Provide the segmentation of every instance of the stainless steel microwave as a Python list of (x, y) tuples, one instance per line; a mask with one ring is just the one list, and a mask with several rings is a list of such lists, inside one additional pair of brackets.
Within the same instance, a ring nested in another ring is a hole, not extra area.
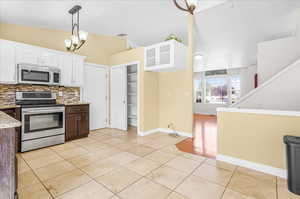
[(61, 72), (59, 68), (53, 67), (43, 66), (30, 64), (22, 63), (18, 65), (18, 83), (21, 84), (28, 84), (49, 85), (60, 85), (61, 83)]

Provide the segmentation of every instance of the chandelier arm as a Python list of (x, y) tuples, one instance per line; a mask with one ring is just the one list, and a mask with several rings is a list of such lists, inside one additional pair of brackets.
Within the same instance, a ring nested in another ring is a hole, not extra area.
[(77, 50), (81, 48), (85, 42), (86, 41), (81, 41), (80, 45), (77, 46), (76, 49)]
[(79, 36), (79, 10), (77, 13), (77, 33), (78, 39), (80, 39)]
[[(189, 12), (189, 10), (181, 7), (177, 2), (176, 0), (173, 0), (174, 3), (177, 8), (181, 10)], [(185, 1), (186, 1), (187, 0), (185, 0)]]
[(190, 10), (190, 6), (187, 1), (188, 0), (184, 0), (186, 6), (188, 10), (189, 12)]

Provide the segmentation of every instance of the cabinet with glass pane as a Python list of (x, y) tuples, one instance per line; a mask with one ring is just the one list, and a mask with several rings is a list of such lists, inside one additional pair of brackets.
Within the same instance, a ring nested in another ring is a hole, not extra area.
[(187, 48), (185, 45), (174, 40), (170, 40), (165, 42), (159, 43), (145, 48), (145, 68), (144, 66), (145, 71), (173, 71), (186, 68), (187, 64)]

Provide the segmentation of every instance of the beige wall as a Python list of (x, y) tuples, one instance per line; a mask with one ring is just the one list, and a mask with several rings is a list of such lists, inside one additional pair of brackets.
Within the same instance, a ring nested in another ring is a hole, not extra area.
[(283, 135), (291, 135), (300, 136), (300, 117), (290, 116), (284, 116), (268, 115), (245, 113), (219, 112), (218, 115), (218, 154), (230, 156), (236, 158), (270, 166), (284, 169), (286, 168), (285, 151), (285, 146), (283, 142)]
[(167, 128), (169, 123), (173, 123), (175, 130), (184, 132), (189, 133), (193, 133), (193, 59), (195, 40), (195, 23), (193, 15), (188, 15), (187, 18), (188, 24), (187, 22), (188, 36), (189, 39), (188, 44), (188, 53), (187, 51), (188, 60), (186, 69), (182, 71), (170, 72), (163, 72), (159, 73), (158, 78), (159, 82), (158, 103), (159, 116), (158, 114), (159, 121), (158, 124), (160, 128)]
[[(24, 26), (12, 24), (0, 23), (0, 38), (24, 43), (62, 51), (66, 51), (64, 44), (64, 40), (70, 37), (70, 32), (55, 30), (46, 29)], [(115, 53), (120, 52), (124, 50), (126, 46), (126, 41), (117, 37), (92, 34), (90, 34), (86, 43), (77, 53), (81, 55), (87, 56), (87, 62), (106, 65), (109, 64), (109, 56)]]
[(144, 71), (144, 48), (140, 47), (142, 48), (138, 48), (118, 53), (110, 57), (110, 65), (115, 65), (124, 64), (136, 61), (140, 61), (139, 86), (140, 110), (139, 115), (140, 131), (145, 131), (153, 129), (158, 128), (157, 119), (158, 109), (158, 77), (157, 73), (147, 72)]

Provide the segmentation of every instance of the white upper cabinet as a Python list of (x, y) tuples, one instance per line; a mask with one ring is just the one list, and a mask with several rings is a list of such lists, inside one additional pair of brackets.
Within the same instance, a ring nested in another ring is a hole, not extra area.
[(34, 64), (43, 66), (56, 67), (61, 68), (61, 85), (64, 86), (75, 87), (79, 87), (83, 86), (84, 82), (84, 63), (85, 57), (79, 55), (58, 51), (40, 47), (29, 45), (11, 41), (4, 40), (0, 40), (0, 83), (14, 84), (17, 83), (17, 65), (20, 63)]
[(61, 70), (62, 78), (61, 76), (62, 85), (69, 87), (82, 87), (84, 84), (84, 80), (83, 82), (84, 76), (84, 63), (85, 57), (80, 56), (76, 55), (66, 54), (64, 54), (60, 56), (59, 67)]
[(15, 57), (16, 53), (15, 44), (12, 42), (7, 41), (3, 40), (0, 40), (0, 83), (11, 84), (15, 84), (16, 82), (16, 61)]
[(16, 47), (16, 64), (22, 63), (39, 64), (40, 56), (40, 52), (41, 52), (40, 48), (32, 46), (20, 44), (17, 44)]
[(74, 56), (73, 59), (73, 85), (76, 86), (83, 86), (84, 82), (84, 57), (78, 56)]
[(170, 40), (165, 42), (159, 43), (145, 48), (145, 68), (144, 66), (145, 71), (174, 71), (179, 69), (183, 69), (186, 67), (187, 63), (187, 48), (185, 45), (174, 40)]
[(59, 67), (61, 70), (61, 84), (65, 86), (72, 86), (73, 76), (72, 77), (73, 71), (73, 55), (63, 54), (59, 56), (61, 57), (60, 58)]
[(39, 64), (47, 66), (55, 67), (59, 67), (60, 59), (60, 57), (58, 53), (54, 51), (48, 50), (42, 50), (40, 56), (39, 60)]

